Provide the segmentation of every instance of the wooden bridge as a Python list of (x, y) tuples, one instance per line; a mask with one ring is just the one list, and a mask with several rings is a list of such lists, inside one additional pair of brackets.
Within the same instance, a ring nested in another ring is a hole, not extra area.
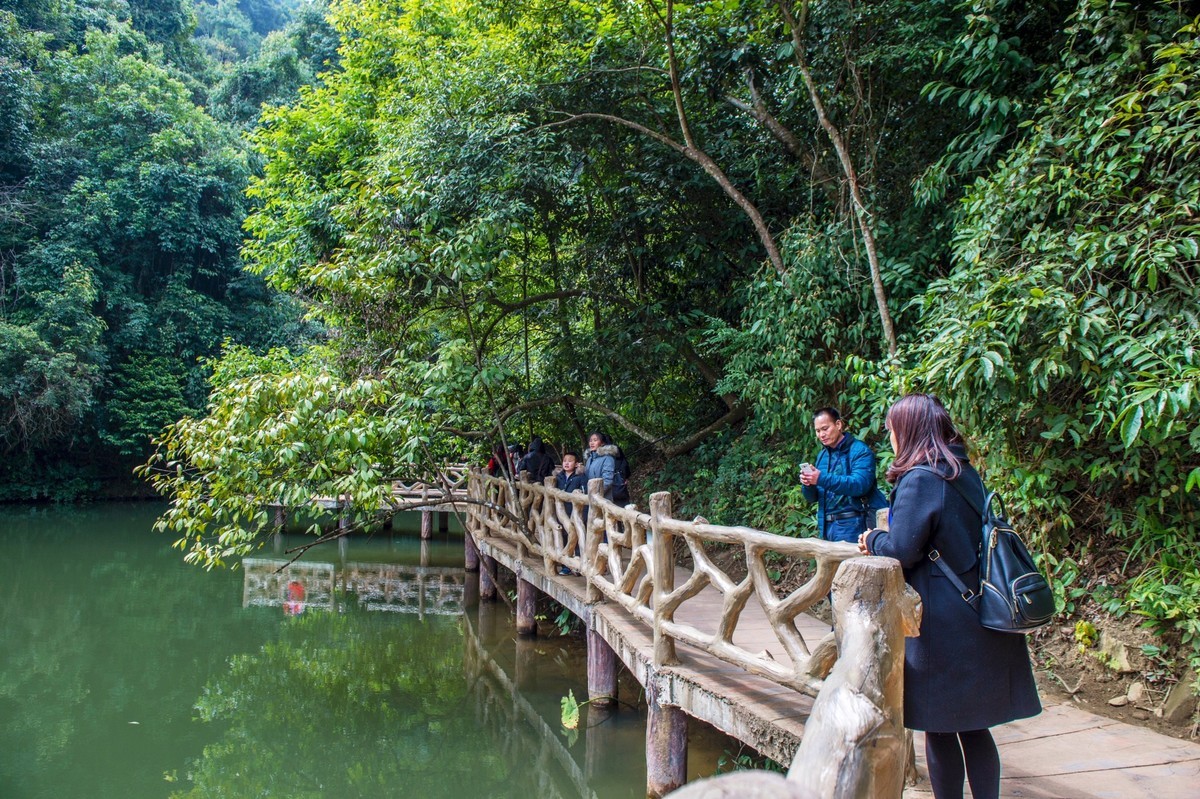
[[(496, 596), (495, 569), (501, 564), (517, 576), (517, 632), (533, 635), (537, 590), (550, 596), (581, 619), (587, 629), (589, 698), (594, 706), (615, 701), (617, 665), (621, 661), (645, 687), (648, 707), (647, 762), (648, 796), (663, 796), (686, 781), (686, 718), (699, 718), (782, 763), (792, 763), (794, 787), (812, 796), (834, 796), (836, 786), (857, 785), (867, 796), (901, 796), (906, 748), (900, 713), (904, 629), (915, 629), (918, 601), (905, 587), (895, 560), (861, 557), (853, 545), (783, 537), (755, 530), (673, 519), (670, 494), (653, 495), (649, 514), (633, 506), (619, 507), (603, 497), (601, 480), (592, 480), (588, 494), (562, 492), (547, 484), (513, 483), (474, 472), (468, 484), (467, 569), (480, 568), (481, 599)], [(778, 596), (768, 574), (769, 557), (809, 563), (808, 582), (786, 596)], [(715, 548), (740, 550), (747, 576), (737, 581), (711, 562)], [(832, 591), (839, 621), (837, 634), (805, 613)]]
[[(901, 724), (903, 636), (917, 632), (920, 610), (893, 560), (860, 556), (853, 545), (783, 537), (744, 527), (727, 527), (673, 518), (669, 494), (652, 495), (649, 512), (604, 500), (601, 480), (592, 480), (587, 493), (567, 494), (547, 485), (513, 482), (472, 473), (467, 490), (466, 566), (479, 572), (479, 599), (495, 598), (497, 568), (502, 565), (516, 577), (518, 633), (534, 635), (537, 591), (547, 594), (581, 619), (587, 631), (589, 700), (594, 708), (615, 699), (617, 663), (623, 663), (645, 688), (647, 703), (647, 794), (656, 798), (684, 785), (688, 717), (704, 721), (790, 767), (787, 776), (739, 773), (681, 788), (679, 797), (731, 796), (912, 798), (930, 795), (903, 780), (916, 772)], [(1200, 746), (1097, 717), (1059, 704), (1036, 718), (1004, 726), (997, 736), (1006, 765), (1003, 797), (1169, 799), (1200, 796)], [(771, 562), (806, 563), (808, 581), (787, 595), (778, 595), (767, 573)], [(744, 577), (736, 579), (712, 562), (718, 549), (739, 553)], [(805, 613), (832, 591), (836, 631)]]
[[(440, 531), (446, 532), (449, 512), (464, 512), (470, 466), (465, 463), (448, 463), (438, 467), (435, 478), (431, 481), (420, 479), (398, 479), (390, 482), (390, 491), (375, 511), (386, 516), (385, 526), (390, 526), (391, 514), (398, 512), (421, 512), (421, 538), (427, 540), (432, 537), (434, 513), (438, 514)], [(339, 528), (345, 529), (350, 524), (350, 516), (345, 512), (352, 504), (349, 496), (320, 496), (312, 500), (314, 506), (337, 515)], [(285, 529), (288, 509), (281, 504), (273, 504), (273, 524), (276, 530)]]

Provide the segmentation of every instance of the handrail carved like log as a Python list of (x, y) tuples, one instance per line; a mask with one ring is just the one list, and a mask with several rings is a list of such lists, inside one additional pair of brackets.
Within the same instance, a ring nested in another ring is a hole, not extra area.
[[(588, 602), (606, 601), (617, 605), (655, 632), (655, 666), (675, 663), (675, 644), (681, 642), (789, 688), (816, 696), (837, 655), (836, 644), (831, 633), (814, 642), (806, 641), (795, 623), (798, 617), (828, 595), (838, 566), (860, 554), (852, 544), (786, 537), (746, 527), (730, 527), (672, 518), (670, 494), (653, 495), (649, 514), (632, 505), (619, 506), (604, 498), (602, 480), (591, 480), (586, 495), (580, 492), (569, 494), (555, 488), (551, 477), (542, 485), (491, 477), (475, 470), (470, 476), (468, 490), (468, 528), (478, 537), (498, 537), (515, 543), (520, 555), (541, 558), (549, 575), (561, 565), (585, 577)], [(779, 643), (776, 656), (767, 650), (753, 652), (736, 642), (739, 621), (750, 602), (760, 605)], [(768, 573), (768, 554), (782, 559), (805, 560), (814, 564), (808, 581), (785, 596), (779, 597)], [(702, 629), (686, 605), (709, 585), (723, 596), (719, 621)], [(746, 576), (737, 581), (713, 562), (713, 546), (742, 548)], [(675, 539), (681, 539), (693, 563), (689, 574), (676, 586)]]
[(397, 499), (406, 500), (433, 500), (462, 499), (467, 496), (467, 485), (471, 469), (470, 465), (465, 463), (442, 464), (439, 468), (436, 481), (431, 483), (421, 479), (411, 480), (392, 480), (392, 496)]

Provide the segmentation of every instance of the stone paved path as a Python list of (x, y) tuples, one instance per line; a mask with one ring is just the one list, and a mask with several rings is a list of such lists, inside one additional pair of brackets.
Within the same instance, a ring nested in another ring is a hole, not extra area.
[[(1048, 705), (1041, 715), (993, 729), (1000, 751), (1002, 766), (1001, 797), (1056, 799), (1200, 799), (1200, 743), (1180, 740), (1143, 728), (1093, 714), (1067, 704)], [(904, 793), (905, 799), (924, 799), (932, 796), (925, 781)], [(916, 745), (919, 770), (924, 774), (923, 740), (918, 733)]]

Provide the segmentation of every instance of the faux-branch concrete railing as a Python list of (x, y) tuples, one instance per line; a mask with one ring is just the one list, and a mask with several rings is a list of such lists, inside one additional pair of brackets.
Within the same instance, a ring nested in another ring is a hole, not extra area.
[[(545, 485), (509, 481), (475, 472), (470, 479), (468, 517), (471, 529), (484, 536), (497, 536), (517, 543), (519, 555), (541, 558), (548, 574), (563, 565), (585, 577), (589, 601), (606, 600), (616, 604), (655, 632), (655, 666), (676, 663), (675, 643), (685, 643), (779, 684), (815, 697), (837, 654), (832, 633), (812, 646), (797, 629), (795, 619), (829, 594), (837, 568), (846, 560), (860, 555), (852, 544), (780, 536), (746, 527), (730, 527), (672, 518), (670, 494), (655, 494), (648, 514), (631, 505), (622, 508), (603, 497), (602, 480), (591, 480), (587, 494), (561, 492), (548, 477)], [(765, 652), (750, 652), (732, 642), (741, 615), (751, 598), (758, 600), (791, 663), (779, 662)], [(710, 585), (724, 596), (721, 618), (715, 629), (704, 631), (674, 618), (678, 607)], [(816, 563), (808, 581), (784, 597), (777, 596), (764, 558), (771, 551), (786, 559), (803, 559)], [(709, 544), (743, 546), (747, 576), (737, 583), (711, 562)], [(693, 564), (691, 576), (675, 586), (675, 538), (683, 539)]]
[[(863, 558), (852, 544), (785, 537), (746, 527), (730, 527), (673, 518), (670, 493), (653, 494), (648, 515), (633, 505), (621, 507), (604, 498), (602, 480), (590, 480), (587, 494), (558, 491), (549, 477), (544, 486), (489, 477), (475, 470), (468, 481), (468, 531), (483, 537), (496, 536), (515, 543), (519, 558), (540, 557), (548, 575), (562, 565), (585, 577), (588, 602), (611, 601), (653, 631), (655, 667), (677, 664), (675, 645), (679, 641), (768, 680), (818, 698), (788, 778), (788, 788), (818, 797), (901, 796), (904, 774), (902, 712), (903, 638), (919, 629), (920, 601), (904, 584), (898, 562), (881, 558)], [(790, 664), (736, 645), (733, 640), (741, 615), (752, 598), (759, 603)], [(784, 597), (777, 596), (767, 570), (766, 553), (812, 561), (816, 565), (808, 581)], [(838, 629), (811, 648), (796, 626), (796, 619), (833, 591)], [(674, 618), (680, 606), (710, 585), (724, 598), (715, 628), (705, 631)], [(736, 583), (709, 558), (709, 544), (742, 546), (747, 577)], [(676, 587), (675, 538), (682, 539), (692, 560), (692, 574)]]

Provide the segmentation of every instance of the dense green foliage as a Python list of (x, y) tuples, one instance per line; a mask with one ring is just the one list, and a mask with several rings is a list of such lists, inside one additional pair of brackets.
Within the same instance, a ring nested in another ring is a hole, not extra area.
[(1019, 139), (989, 175), (969, 187), (958, 216), (952, 247), (956, 268), (945, 280), (934, 283), (923, 297), (926, 338), (913, 349), (915, 367), (908, 380), (957, 398), (956, 409), (999, 476), (1042, 522), (1041, 546), (1048, 558), (1073, 576), (1078, 558), (1101, 585), (1132, 575), (1131, 607), (1165, 626), (1178, 622), (1185, 641), (1200, 649), (1200, 626), (1191, 610), (1200, 600), (1196, 553), (1200, 482), (1200, 368), (1197, 273), (1200, 256), (1200, 113), (1200, 28), (1153, 7), (1138, 14), (1088, 6), (1075, 17), (1066, 33), (1066, 49), (1041, 105), (1031, 110)]
[[(208, 59), (193, 39), (194, 13), (190, 3), (150, 1), (98, 5), (6, 1), (0, 4), (0, 107), (5, 128), (0, 145), (0, 445), (0, 499), (87, 496), (115, 483), (129, 491), (131, 468), (150, 453), (150, 438), (168, 423), (203, 408), (208, 390), (199, 357), (215, 355), (226, 338), (261, 347), (294, 341), (301, 328), (297, 306), (240, 269), (241, 224), (249, 208), (244, 191), (252, 171), (248, 147), (237, 129), (216, 119), (244, 120), (246, 92), (225, 87), (237, 81), (243, 62), (224, 68)], [(260, 99), (289, 97), (313, 78), (313, 67), (279, 73)], [(318, 42), (319, 27), (310, 21), (274, 35), (299, 63), (295, 41)], [(283, 11), (253, 17), (265, 34)], [(269, 57), (254, 49), (253, 58), (283, 59), (281, 43)]]
[[(1140, 612), (1200, 651), (1196, 546), (1200, 429), (1196, 407), (1200, 36), (1177, 3), (1085, 0), (1029, 4), (1000, 0), (840, 3), (749, 0), (335, 2), (329, 10), (224, 0), (194, 6), (134, 3), (111, 14), (31, 2), (3, 16), (0, 87), (8, 134), (0, 144), (1, 399), (6, 415), (6, 467), (45, 480), (47, 452), (79, 449), (91, 459), (137, 453), (147, 429), (210, 404), (168, 429), (146, 471), (175, 502), (164, 522), (196, 560), (212, 565), (254, 546), (268, 502), (342, 493), (373, 511), (385, 481), (443, 457), (481, 459), (494, 440), (539, 435), (574, 446), (588, 427), (607, 427), (638, 463), (655, 463), (643, 486), (685, 488), (689, 511), (798, 535), (811, 523), (795, 492), (795, 463), (812, 452), (811, 409), (837, 403), (867, 440), (879, 446), (882, 412), (898, 392), (919, 388), (941, 394), (970, 438), (985, 474), (1021, 511), (1068, 601), (1098, 590), (1110, 610)], [(303, 355), (265, 347), (287, 343), (294, 314), (261, 283), (291, 294), (330, 335)], [(247, 215), (249, 276), (239, 270), (239, 222)], [(240, 342), (198, 367), (224, 337)], [(254, 154), (243, 149), (239, 133), (253, 128)]]

